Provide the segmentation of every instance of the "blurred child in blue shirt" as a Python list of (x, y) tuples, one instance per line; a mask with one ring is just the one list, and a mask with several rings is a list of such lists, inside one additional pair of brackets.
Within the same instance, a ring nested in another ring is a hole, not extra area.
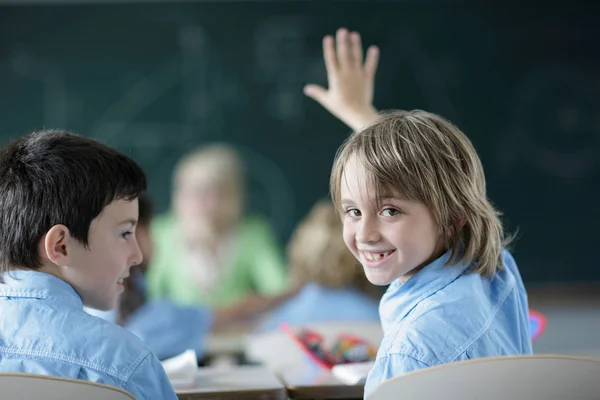
[(274, 310), (258, 327), (258, 331), (277, 330), (283, 321), (291, 325), (299, 325), (318, 322), (361, 321), (379, 321), (378, 302), (373, 285), (369, 283), (362, 272), (359, 264), (345, 245), (342, 238), (342, 222), (330, 200), (322, 200), (316, 204), (296, 229), (291, 238), (288, 247), (288, 263), (293, 283), (301, 287), (298, 293)]

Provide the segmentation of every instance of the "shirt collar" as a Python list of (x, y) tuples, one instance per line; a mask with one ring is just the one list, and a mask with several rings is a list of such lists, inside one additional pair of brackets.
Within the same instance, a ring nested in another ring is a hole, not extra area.
[(451, 255), (450, 250), (426, 266), (409, 279), (404, 284), (397, 280), (392, 282), (381, 300), (380, 311), (382, 319), (382, 323), (402, 320), (422, 301), (445, 287), (462, 275), (469, 267), (469, 263), (446, 265)]
[(55, 276), (50, 274), (32, 270), (14, 270), (3, 273), (2, 277), (4, 283), (0, 283), (0, 297), (25, 298), (30, 298), (60, 301), (78, 308), (83, 308), (82, 300), (73, 287), (66, 282)]

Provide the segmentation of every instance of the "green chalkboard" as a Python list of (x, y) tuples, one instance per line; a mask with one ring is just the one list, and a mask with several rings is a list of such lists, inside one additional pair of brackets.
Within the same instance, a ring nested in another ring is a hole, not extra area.
[(599, 7), (569, 3), (569, 8), (520, 4), (519, 8), (462, 2), (320, 1), (288, 2), (219, 2), (0, 7), (0, 142), (37, 128), (64, 128), (99, 139), (134, 156), (149, 173), (152, 193), (161, 211), (168, 207), (172, 168), (178, 157), (196, 145), (220, 140), (237, 145), (246, 160), (250, 185), (249, 208), (270, 218), (283, 244), (294, 226), (316, 200), (326, 195), (330, 162), (349, 129), (301, 94), (304, 83), (325, 83), (325, 72), (321, 57), (321, 37), (341, 26), (362, 31), (365, 44), (379, 44), (382, 53), (375, 100), (377, 108), (423, 108), (449, 117), (470, 136), (481, 154), (487, 172), (490, 197), (504, 213), (510, 230), (521, 230), (514, 252), (527, 283), (600, 280), (600, 271), (595, 258), (600, 212), (596, 204), (600, 189), (600, 61), (597, 42), (600, 31)]

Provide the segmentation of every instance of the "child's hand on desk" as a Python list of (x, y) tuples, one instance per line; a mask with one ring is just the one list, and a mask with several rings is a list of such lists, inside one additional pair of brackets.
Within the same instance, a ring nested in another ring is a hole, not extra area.
[(305, 94), (318, 102), (340, 120), (356, 131), (373, 122), (378, 117), (377, 110), (373, 107), (374, 79), (377, 68), (379, 56), (378, 48), (374, 46), (369, 47), (366, 58), (363, 63), (363, 50), (360, 35), (356, 32), (348, 32), (344, 27), (337, 31), (335, 42), (332, 36), (325, 36), (323, 40), (323, 54), (327, 72), (329, 89), (313, 84), (306, 85), (304, 89)]

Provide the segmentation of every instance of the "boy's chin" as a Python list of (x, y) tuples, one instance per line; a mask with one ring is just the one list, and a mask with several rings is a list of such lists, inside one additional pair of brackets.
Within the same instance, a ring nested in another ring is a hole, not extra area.
[(380, 274), (376, 272), (372, 271), (370, 271), (366, 268), (364, 268), (365, 270), (365, 274), (368, 281), (372, 284), (378, 286), (386, 286), (393, 282), (396, 279), (388, 274)]

